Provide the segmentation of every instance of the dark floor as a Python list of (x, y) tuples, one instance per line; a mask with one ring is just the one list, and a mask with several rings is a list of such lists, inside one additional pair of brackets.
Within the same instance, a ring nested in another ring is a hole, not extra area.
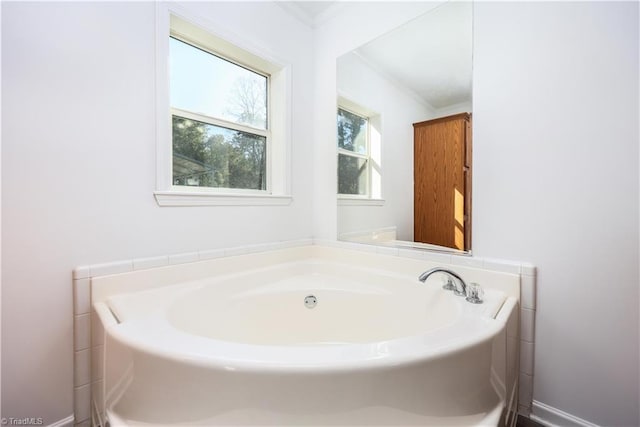
[(516, 427), (544, 427), (543, 425), (539, 423), (521, 415), (519, 415), (518, 418), (517, 422)]

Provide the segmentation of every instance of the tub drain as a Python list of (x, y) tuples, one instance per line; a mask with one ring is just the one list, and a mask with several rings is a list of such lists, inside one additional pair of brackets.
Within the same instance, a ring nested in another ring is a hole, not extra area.
[(317, 298), (313, 295), (309, 295), (304, 298), (304, 304), (306, 308), (310, 309), (314, 308), (317, 304)]

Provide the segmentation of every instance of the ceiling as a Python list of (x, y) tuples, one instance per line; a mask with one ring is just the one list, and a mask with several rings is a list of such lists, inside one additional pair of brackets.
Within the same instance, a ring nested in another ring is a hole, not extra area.
[[(472, 83), (472, 3), (465, 1), (447, 1), (425, 14), (353, 51), (386, 78), (400, 84), (436, 110), (458, 104), (471, 103)], [(317, 27), (340, 12), (347, 3), (338, 1), (277, 1), (278, 4), (305, 24), (313, 28)]]
[(341, 6), (340, 1), (279, 1), (276, 3), (282, 7), (308, 26), (313, 27), (317, 27), (336, 13), (336, 12)]
[(435, 109), (443, 108), (462, 103), (471, 103), (472, 65), (472, 7), (470, 2), (451, 1), (357, 49), (355, 53), (385, 76), (411, 90)]

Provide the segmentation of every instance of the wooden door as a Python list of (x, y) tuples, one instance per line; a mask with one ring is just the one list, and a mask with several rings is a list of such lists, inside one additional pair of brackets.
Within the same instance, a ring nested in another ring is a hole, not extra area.
[(470, 216), (470, 182), (471, 150), (470, 115), (466, 113), (414, 124), (414, 241), (432, 244), (463, 250), (470, 249), (470, 227), (468, 223)]

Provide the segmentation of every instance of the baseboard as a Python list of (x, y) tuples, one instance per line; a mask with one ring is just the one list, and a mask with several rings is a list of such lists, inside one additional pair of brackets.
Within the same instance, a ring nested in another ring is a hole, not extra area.
[(550, 406), (534, 400), (532, 403), (532, 410), (529, 416), (531, 419), (545, 426), (550, 427), (562, 426), (563, 427), (599, 427), (599, 426), (590, 422)]

